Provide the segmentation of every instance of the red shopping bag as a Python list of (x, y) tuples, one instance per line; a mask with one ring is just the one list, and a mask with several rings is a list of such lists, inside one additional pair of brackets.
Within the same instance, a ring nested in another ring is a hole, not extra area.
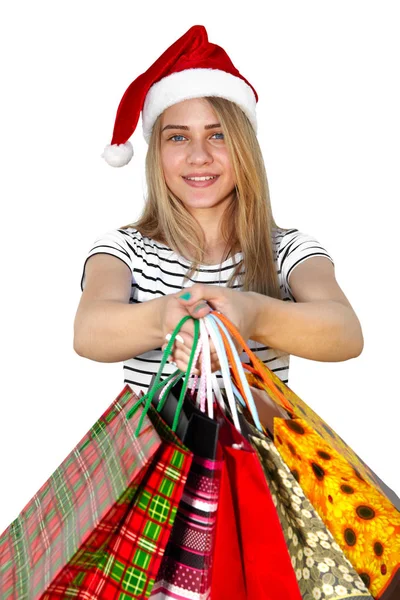
[(244, 566), (242, 562), (243, 557), (240, 548), (239, 532), (238, 532), (229, 477), (226, 463), (223, 459), (222, 467), (214, 546), (212, 578), (211, 585), (211, 599), (220, 600), (247, 600), (244, 576)]
[(256, 453), (245, 437), (241, 435), (229, 420), (219, 411), (221, 422), (220, 439), (226, 464), (239, 536), (247, 599), (274, 600), (279, 597), (288, 600), (301, 600), (301, 595), (279, 519), (262, 467)]

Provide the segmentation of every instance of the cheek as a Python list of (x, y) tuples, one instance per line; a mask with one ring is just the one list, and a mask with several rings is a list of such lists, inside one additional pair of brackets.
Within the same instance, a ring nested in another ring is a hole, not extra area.
[(174, 176), (179, 175), (181, 170), (180, 167), (181, 160), (180, 159), (176, 152), (170, 152), (166, 151), (162, 153), (161, 158), (162, 167), (164, 171), (166, 178)]
[(225, 152), (220, 156), (220, 160), (223, 165), (225, 173), (231, 178), (234, 179), (234, 173), (230, 160), (229, 156), (227, 152)]

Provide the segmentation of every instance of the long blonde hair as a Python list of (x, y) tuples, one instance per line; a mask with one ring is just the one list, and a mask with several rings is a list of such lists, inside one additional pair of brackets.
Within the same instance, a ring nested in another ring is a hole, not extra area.
[[(221, 125), (236, 180), (235, 193), (223, 216), (221, 226), (221, 234), (226, 244), (223, 260), (241, 250), (243, 258), (238, 262), (227, 284), (230, 287), (234, 285), (237, 277), (244, 291), (253, 291), (276, 298), (281, 298), (272, 245), (272, 228), (277, 226), (272, 214), (267, 177), (261, 150), (253, 128), (246, 115), (237, 104), (220, 97), (205, 97), (215, 111)], [(205, 237), (198, 223), (188, 211), (178, 197), (173, 194), (166, 184), (161, 161), (161, 114), (155, 122), (149, 143), (145, 166), (148, 194), (141, 216), (136, 222), (120, 227), (120, 229), (135, 228), (143, 235), (167, 246), (179, 254), (191, 260), (192, 264), (185, 277), (190, 278), (204, 260)]]

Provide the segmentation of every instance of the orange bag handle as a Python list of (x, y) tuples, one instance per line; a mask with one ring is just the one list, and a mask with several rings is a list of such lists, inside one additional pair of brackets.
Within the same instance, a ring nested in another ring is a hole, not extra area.
[[(283, 394), (272, 380), (262, 369), (258, 368), (261, 361), (257, 357), (248, 346), (247, 344), (237, 329), (227, 317), (218, 311), (213, 310), (210, 312), (223, 322), (234, 340), (235, 340), (239, 343), (251, 360), (254, 368), (250, 367), (242, 362), (242, 366), (260, 378), (265, 383), (269, 390), (276, 394), (286, 409), (291, 413), (293, 412), (293, 407), (287, 400)], [(220, 329), (226, 351), (231, 363), (232, 369), (234, 373), (236, 386), (238, 387), (244, 399), (246, 397), (241, 383), (229, 344), (226, 339), (224, 332)], [(274, 397), (270, 399), (274, 401)]]
[[(247, 400), (247, 396), (245, 393), (237, 367), (236, 361), (233, 355), (232, 349), (230, 344), (227, 339), (225, 333), (219, 325), (219, 323), (217, 323), (224, 344), (225, 350), (233, 372), (233, 376), (236, 387), (238, 387), (243, 399), (251, 416), (253, 414)], [(270, 435), (263, 424), (261, 422), (261, 426), (264, 434), (268, 437), (270, 437)], [(247, 366), (243, 362), (241, 366)], [(251, 369), (255, 372), (255, 369)]]

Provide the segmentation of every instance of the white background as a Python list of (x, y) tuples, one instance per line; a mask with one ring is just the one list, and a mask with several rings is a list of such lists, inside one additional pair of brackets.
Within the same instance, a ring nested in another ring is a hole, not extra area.
[(194, 24), (206, 25), (210, 41), (223, 47), (241, 73), (253, 84), (258, 93), (259, 138), (265, 159), (274, 214), (279, 226), (296, 228), (315, 236), (334, 258), (336, 278), (360, 319), (366, 344), (360, 357), (344, 362), (324, 363), (291, 356), (289, 383), (292, 389), (320, 414), (390, 487), (400, 494), (399, 459), (399, 393), (398, 234), (400, 106), (399, 69), (400, 41), (396, 2), (302, 1), (227, 3), (203, 0), (201, 4), (177, 1), (140, 3), (117, 0), (110, 1), (27, 2), (6, 3), (1, 19), (2, 93), (0, 97), (1, 157), (1, 337), (0, 534), (16, 516), (123, 388), (122, 363), (106, 364), (83, 359), (73, 351), (73, 322), (81, 294), (80, 284), (84, 260), (95, 238), (107, 230), (132, 222), (138, 215), (145, 195), (144, 162), (146, 148), (140, 124), (131, 139), (136, 154), (129, 165), (120, 169), (109, 167), (99, 155), (110, 141), (117, 107), (127, 86)]

